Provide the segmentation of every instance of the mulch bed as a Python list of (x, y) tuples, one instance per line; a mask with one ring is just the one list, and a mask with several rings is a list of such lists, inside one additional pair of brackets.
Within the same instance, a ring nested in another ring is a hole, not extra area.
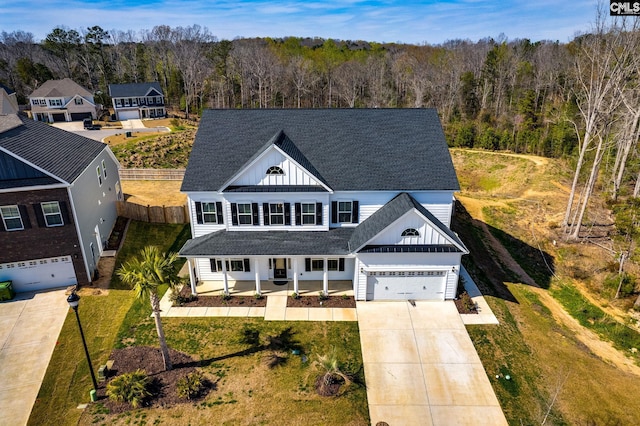
[(118, 216), (115, 223), (110, 236), (107, 242), (106, 250), (119, 250), (124, 234), (128, 220), (129, 219), (119, 216)]
[(287, 307), (300, 307), (311, 308), (315, 307), (334, 308), (356, 308), (356, 303), (354, 297), (330, 296), (322, 301), (318, 296), (300, 296), (299, 298), (287, 297)]
[[(186, 403), (191, 401), (178, 397), (176, 386), (178, 380), (195, 371), (199, 363), (186, 354), (170, 349), (170, 355), (173, 365), (173, 369), (165, 372), (161, 353), (159, 348), (143, 346), (136, 346), (114, 350), (111, 354), (109, 359), (114, 361), (113, 366), (109, 373), (108, 381), (119, 375), (140, 369), (145, 371), (152, 381), (152, 390), (153, 396), (147, 401), (146, 406), (159, 407), (168, 407), (180, 403)], [(98, 402), (108, 409), (111, 414), (124, 412), (133, 409), (129, 404), (112, 401), (106, 395), (106, 383), (101, 383), (97, 392)], [(200, 397), (204, 397), (209, 390), (216, 386), (208, 381), (208, 385)]]
[(191, 291), (189, 286), (184, 286), (180, 291), (181, 302), (174, 304), (174, 306), (187, 307), (266, 307), (267, 297), (258, 298), (250, 296), (231, 296), (226, 298), (220, 295), (218, 296), (205, 296), (199, 295), (195, 298), (191, 298)]

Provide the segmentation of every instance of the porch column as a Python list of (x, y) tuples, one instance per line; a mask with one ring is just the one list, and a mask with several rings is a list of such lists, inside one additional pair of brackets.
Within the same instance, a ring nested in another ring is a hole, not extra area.
[(197, 296), (196, 284), (196, 277), (193, 270), (194, 268), (193, 264), (193, 260), (192, 258), (188, 258), (187, 262), (188, 264), (190, 281), (191, 291), (192, 295)]
[(298, 259), (294, 257), (293, 259), (292, 257), (293, 267), (294, 288), (294, 294), (295, 292), (298, 296), (299, 294), (299, 285), (298, 264)]
[(224, 293), (225, 295), (229, 295), (228, 278), (228, 276), (226, 266), (226, 262), (224, 258), (222, 258), (221, 261), (222, 265), (223, 279)]
[(253, 260), (255, 261), (254, 262), (255, 279), (256, 289), (256, 294), (261, 295), (260, 273), (259, 270), (259, 262), (257, 258)]
[(325, 257), (323, 260), (323, 294), (328, 297), (328, 258)]

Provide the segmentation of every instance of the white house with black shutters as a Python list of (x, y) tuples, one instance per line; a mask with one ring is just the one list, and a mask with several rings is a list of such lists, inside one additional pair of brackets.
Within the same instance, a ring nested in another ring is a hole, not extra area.
[(449, 229), (454, 207), (454, 193), (459, 186), (437, 113), (431, 109), (298, 109), (294, 110), (208, 110), (204, 111), (181, 189), (188, 197), (193, 238), (184, 245), (179, 254), (189, 261), (192, 293), (197, 294), (199, 285), (218, 282), (225, 292), (232, 293), (238, 283), (254, 283), (256, 292), (261, 293), (266, 283), (287, 284), (292, 291), (300, 294), (310, 290), (331, 293), (332, 283), (349, 283), (357, 300), (422, 299), (441, 300), (455, 298), (462, 254), (469, 253), (461, 240)]

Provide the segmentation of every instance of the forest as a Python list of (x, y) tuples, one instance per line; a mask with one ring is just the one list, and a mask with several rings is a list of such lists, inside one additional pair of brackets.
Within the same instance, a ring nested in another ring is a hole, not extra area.
[(185, 27), (158, 26), (137, 32), (104, 29), (99, 26), (81, 29), (55, 28), (39, 42), (30, 32), (0, 32), (0, 83), (16, 91), (20, 104), (27, 104), (28, 95), (46, 80), (69, 77), (93, 92), (98, 103), (109, 106), (108, 84), (159, 80), (170, 108), (187, 116), (196, 116), (203, 108), (437, 108), (450, 146), (499, 150), (569, 159), (575, 171), (563, 224), (568, 238), (578, 239), (593, 191), (603, 194), (631, 226), (618, 227), (630, 230), (624, 236), (631, 238), (637, 222), (635, 209), (619, 201), (638, 197), (640, 190), (640, 167), (637, 144), (640, 133), (639, 51), (640, 37), (637, 18), (610, 18), (605, 10), (597, 10), (593, 24), (568, 42), (497, 39), (451, 40), (439, 45), (380, 44), (374, 42), (292, 37), (220, 40), (207, 28), (196, 25)]

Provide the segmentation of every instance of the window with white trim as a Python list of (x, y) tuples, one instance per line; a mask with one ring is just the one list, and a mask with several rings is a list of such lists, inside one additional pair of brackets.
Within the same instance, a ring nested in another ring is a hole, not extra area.
[(284, 175), (284, 172), (282, 168), (278, 166), (272, 166), (268, 168), (266, 172), (267, 175)]
[(7, 231), (23, 230), (25, 225), (23, 224), (19, 209), (17, 205), (1, 206), (0, 209), (0, 214), (4, 223), (4, 226)]
[(217, 219), (216, 202), (204, 202), (200, 205), (202, 205), (202, 217), (203, 223), (217, 223)]
[(269, 203), (269, 224), (274, 225), (283, 225), (285, 222), (284, 203)]
[(316, 203), (301, 203), (301, 217), (303, 225), (316, 225)]
[(324, 269), (324, 260), (322, 259), (311, 259), (311, 271), (323, 271)]
[(419, 231), (414, 228), (408, 228), (404, 230), (401, 235), (403, 237), (408, 237), (419, 236)]
[(59, 203), (56, 201), (52, 202), (45, 202), (41, 203), (41, 206), (43, 213), (46, 226), (49, 227), (63, 226), (64, 224), (60, 207)]
[(62, 101), (59, 99), (50, 99), (49, 101), (49, 105), (52, 106), (62, 106)]
[(77, 105), (83, 105), (83, 99), (81, 98), (75, 98), (74, 102), (76, 106)]
[(104, 160), (102, 160), (102, 163), (101, 161), (103, 175), (106, 180), (107, 177), (107, 172), (106, 165)]
[(251, 203), (238, 203), (237, 206), (238, 220), (238, 224), (243, 225), (252, 225), (252, 208)]
[(338, 223), (352, 223), (352, 201), (338, 201)]

